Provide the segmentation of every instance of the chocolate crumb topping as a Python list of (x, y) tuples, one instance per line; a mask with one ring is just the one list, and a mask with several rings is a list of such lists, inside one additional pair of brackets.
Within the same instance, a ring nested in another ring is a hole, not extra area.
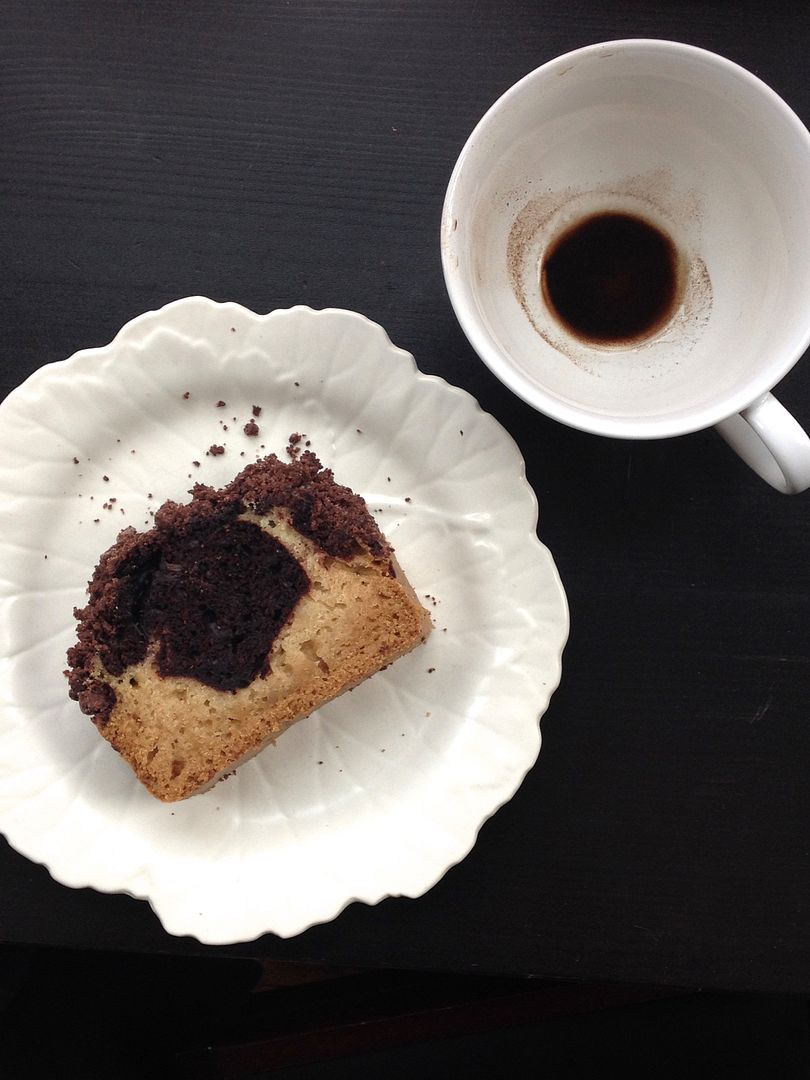
[(306, 450), (289, 462), (282, 462), (272, 454), (245, 468), (226, 489), (259, 514), (263, 514), (276, 507), (284, 507), (289, 510), (292, 523), (297, 530), (312, 540), (327, 554), (347, 559), (364, 547), (377, 557), (388, 554), (389, 548), (381, 532), (371, 516), (364, 500), (348, 488), (336, 483), (332, 471), (323, 467), (314, 453)]

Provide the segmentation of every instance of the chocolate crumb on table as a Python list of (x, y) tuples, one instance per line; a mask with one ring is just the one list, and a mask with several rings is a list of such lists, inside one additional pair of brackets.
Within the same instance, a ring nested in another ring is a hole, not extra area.
[(252, 407), (252, 414), (254, 418), (258, 418), (261, 414), (262, 410), (262, 407), (254, 404)]
[(224, 446), (217, 444), (212, 444), (206, 452), (206, 456), (218, 456), (224, 454), (225, 450)]
[(185, 391), (182, 396), (184, 400), (188, 400), (190, 396), (190, 391)]
[(216, 406), (217, 408), (221, 408), (226, 407), (226, 402), (221, 399), (217, 401)]
[(243, 429), (245, 434), (250, 437), (255, 437), (259, 435), (260, 429), (253, 419), (245, 424)]

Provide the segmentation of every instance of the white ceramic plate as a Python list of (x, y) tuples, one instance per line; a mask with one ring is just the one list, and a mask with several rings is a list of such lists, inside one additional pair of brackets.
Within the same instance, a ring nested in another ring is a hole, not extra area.
[[(420, 896), (469, 851), (484, 820), (513, 795), (540, 750), (539, 721), (558, 682), (568, 623), (566, 599), (550, 554), (536, 539), (537, 505), (514, 441), (467, 393), (417, 371), (412, 357), (392, 345), (382, 328), (353, 312), (298, 307), (261, 316), (236, 305), (189, 297), (127, 323), (111, 344), (41, 368), (0, 405), (0, 827), (14, 848), (47, 867), (58, 882), (147, 898), (168, 931), (212, 943), (244, 942), (270, 931), (286, 937), (334, 916), (352, 899), (374, 903), (388, 895)], [(206, 794), (172, 806), (152, 799), (66, 693), (65, 653), (74, 638), (73, 606), (84, 604), (86, 583), (100, 554), (124, 526), (150, 524), (149, 511), (169, 497), (184, 501), (192, 481), (222, 485), (249, 461), (269, 451), (283, 453), (289, 434), (300, 431), (337, 478), (365, 496), (436, 625), (426, 645), (291, 729), (281, 740)], [(258, 438), (243, 434), (254, 404), (261, 406)], [(211, 444), (225, 445), (224, 455), (206, 456)]]

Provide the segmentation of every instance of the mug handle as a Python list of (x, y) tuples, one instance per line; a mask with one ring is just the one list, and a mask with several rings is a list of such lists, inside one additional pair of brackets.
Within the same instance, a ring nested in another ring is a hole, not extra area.
[(735, 414), (717, 424), (716, 429), (729, 446), (762, 478), (782, 493), (793, 494), (801, 492), (810, 487), (810, 438), (796, 420), (771, 393), (766, 393), (739, 414)]

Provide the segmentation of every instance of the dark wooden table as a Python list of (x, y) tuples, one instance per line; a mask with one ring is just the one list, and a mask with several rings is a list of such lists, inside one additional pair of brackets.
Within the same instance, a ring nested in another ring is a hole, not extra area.
[[(710, 48), (754, 70), (810, 122), (809, 6), (695, 2), (407, 0), (242, 0), (229, 6), (207, 0), (75, 0), (45, 5), (5, 0), (0, 45), (0, 387), (5, 394), (40, 365), (107, 342), (130, 317), (184, 295), (203, 294), (263, 311), (299, 303), (355, 309), (380, 322), (421, 367), (469, 390), (516, 437), (541, 504), (540, 534), (558, 560), (573, 618), (561, 685), (543, 722), (544, 751), (514, 799), (485, 825), (472, 853), (423, 898), (352, 906), (333, 922), (283, 942), (274, 937), (220, 951), (167, 935), (145, 902), (59, 886), (43, 870), (0, 843), (0, 941), (160, 953), (248, 956), (376, 968), (438, 969), (782, 993), (810, 990), (810, 562), (807, 548), (810, 496), (781, 497), (753, 476), (711, 431), (664, 442), (626, 443), (579, 434), (535, 413), (505, 390), (474, 355), (455, 321), (443, 284), (437, 240), (441, 205), (454, 160), (479, 116), (512, 82), (554, 55), (593, 41), (630, 36), (670, 37)], [(779, 396), (805, 425), (810, 424), (810, 364), (805, 359), (779, 387)]]

